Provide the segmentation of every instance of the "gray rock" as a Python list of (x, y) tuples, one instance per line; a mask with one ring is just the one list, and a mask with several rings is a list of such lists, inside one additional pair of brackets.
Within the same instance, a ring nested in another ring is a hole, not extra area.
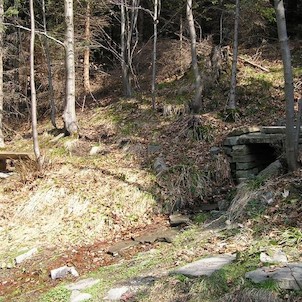
[(183, 224), (186, 225), (190, 224), (191, 221), (189, 217), (185, 215), (181, 214), (174, 214), (169, 216), (169, 219), (171, 227), (173, 227), (178, 226)]
[(124, 251), (139, 244), (139, 242), (132, 240), (129, 240), (125, 241), (119, 242), (110, 247), (109, 248), (107, 252), (107, 253), (112, 255), (113, 256), (117, 256), (121, 254)]
[(149, 146), (148, 144), (147, 151), (149, 155), (160, 151), (161, 150), (161, 146), (157, 144), (150, 144)]
[(30, 258), (35, 254), (36, 254), (38, 250), (36, 249), (38, 248), (34, 248), (32, 249), (27, 252), (20, 255), (15, 258), (15, 263), (18, 264), (19, 264), (25, 260)]
[(277, 282), (280, 288), (285, 289), (302, 290), (302, 263), (293, 263), (281, 268), (277, 268), (273, 270), (267, 267), (259, 268), (253, 271), (246, 273), (245, 277), (252, 280), (255, 283), (261, 283), (269, 279), (274, 280)]
[(210, 151), (211, 156), (213, 156), (218, 155), (221, 151), (222, 150), (218, 147), (211, 147), (209, 153)]
[(156, 173), (160, 173), (167, 170), (167, 166), (163, 158), (161, 157), (157, 157), (154, 162), (153, 167), (156, 172)]
[(226, 254), (224, 255), (220, 255), (206, 258), (196, 261), (185, 266), (175, 270), (170, 273), (175, 274), (181, 274), (190, 277), (209, 276), (216, 271), (220, 269), (224, 266), (230, 263), (235, 260), (236, 257), (234, 255)]
[(258, 174), (258, 176), (262, 177), (263, 178), (267, 179), (281, 175), (282, 171), (282, 165), (280, 161), (281, 160), (276, 160)]
[(271, 256), (270, 256), (263, 252), (260, 255), (260, 261), (266, 263), (286, 263), (288, 262), (286, 254), (283, 251), (279, 250), (278, 250)]
[(8, 173), (0, 172), (0, 177), (1, 179), (5, 179), (11, 176), (12, 174), (13, 173)]
[(98, 146), (93, 146), (90, 151), (89, 154), (89, 155), (94, 156), (92, 155), (96, 155), (100, 153), (101, 153), (102, 149), (102, 147)]
[(119, 301), (125, 293), (127, 293), (130, 289), (130, 287), (126, 286), (124, 286), (122, 287), (110, 289), (104, 299), (104, 300), (111, 301)]
[(71, 284), (65, 286), (66, 289), (74, 291), (74, 290), (78, 290), (78, 291), (86, 289), (91, 287), (99, 283), (100, 281), (100, 279), (87, 278), (79, 281), (75, 283), (71, 283)]
[(74, 292), (73, 290), (70, 298), (70, 302), (78, 302), (90, 300), (92, 297), (92, 295), (87, 293), (81, 293), (80, 291), (76, 290), (74, 290)]
[(62, 278), (66, 277), (69, 273), (73, 275), (74, 277), (78, 277), (79, 275), (75, 268), (74, 267), (70, 267), (64, 266), (59, 268), (51, 270), (51, 274), (50, 272), (51, 277), (53, 280)]
[(238, 136), (244, 134), (251, 133), (260, 132), (261, 128), (260, 128), (257, 126), (252, 126), (248, 127), (242, 127), (234, 130), (229, 134), (233, 136)]

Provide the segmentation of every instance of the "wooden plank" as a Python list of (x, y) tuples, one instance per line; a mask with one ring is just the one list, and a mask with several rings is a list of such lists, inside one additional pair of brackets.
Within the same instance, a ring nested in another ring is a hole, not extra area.
[(31, 153), (21, 152), (1, 151), (3, 152), (0, 152), (0, 159), (18, 159), (27, 160), (31, 159)]

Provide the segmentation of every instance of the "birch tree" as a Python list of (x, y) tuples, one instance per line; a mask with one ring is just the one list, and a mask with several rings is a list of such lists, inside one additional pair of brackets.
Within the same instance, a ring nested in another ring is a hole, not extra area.
[(154, 0), (154, 4), (153, 23), (154, 30), (153, 37), (153, 47), (152, 66), (152, 83), (151, 87), (152, 97), (152, 108), (155, 109), (156, 103), (156, 70), (157, 50), (157, 26), (159, 22), (158, 18), (160, 13), (160, 0)]
[(4, 143), (3, 126), (2, 122), (3, 118), (3, 96), (4, 98), (3, 91), (3, 45), (4, 21), (4, 1), (0, 0), (0, 148), (2, 148), (6, 145)]
[(229, 97), (228, 106), (227, 106), (232, 120), (235, 120), (236, 100), (236, 95), (237, 75), (237, 71), (238, 51), (238, 38), (239, 20), (240, 8), (240, 4), (239, 0), (236, 0), (235, 14), (234, 31), (233, 52), (232, 68), (231, 77), (231, 81)]
[(196, 44), (196, 32), (194, 23), (193, 8), (192, 9), (193, 1), (191, 0), (187, 0), (186, 11), (187, 18), (189, 29), (190, 34), (191, 48), (192, 66), (194, 74), (195, 80), (195, 94), (194, 98), (191, 102), (190, 106), (193, 112), (197, 112), (201, 109), (202, 105), (202, 96), (203, 88), (201, 74), (198, 65), (197, 55)]
[(30, 0), (29, 4), (30, 6), (30, 15), (31, 25), (30, 48), (30, 76), (31, 98), (31, 107), (32, 127), (32, 131), (34, 151), (35, 155), (38, 165), (39, 170), (43, 169), (42, 168), (42, 160), (38, 141), (37, 122), (37, 108), (36, 95), (34, 65), (34, 55), (35, 33), (35, 21), (33, 1), (34, 0)]
[(42, 6), (43, 24), (43, 28), (45, 36), (44, 37), (45, 52), (47, 64), (48, 74), (49, 95), (51, 114), (51, 120), (52, 124), (56, 129), (56, 110), (54, 98), (54, 93), (52, 76), (51, 59), (49, 47), (49, 42), (47, 36), (46, 38), (47, 32), (46, 14), (45, 5), (45, 0), (42, 0)]
[(84, 98), (83, 105), (85, 104), (86, 96), (91, 93), (90, 80), (90, 45), (91, 41), (90, 20), (90, 16), (91, 12), (90, 5), (90, 0), (86, 0), (86, 6), (85, 27), (85, 46), (83, 58), (83, 71), (84, 91), (85, 95)]
[(66, 94), (65, 107), (63, 117), (65, 129), (68, 134), (74, 135), (78, 133), (78, 126), (76, 117), (75, 104), (75, 65), (74, 42), (74, 33), (73, 10), (73, 0), (64, 0), (65, 10), (66, 36), (65, 40), (66, 74)]
[(283, 64), (284, 74), (284, 80), (285, 84), (284, 86), (286, 105), (286, 136), (285, 141), (286, 157), (289, 171), (294, 171), (297, 167), (297, 151), (295, 147), (295, 134), (294, 121), (295, 117), (294, 108), (294, 91), (292, 70), (290, 48), (289, 48), (285, 16), (285, 12), (283, 0), (274, 0), (274, 6), (276, 14), (278, 33)]

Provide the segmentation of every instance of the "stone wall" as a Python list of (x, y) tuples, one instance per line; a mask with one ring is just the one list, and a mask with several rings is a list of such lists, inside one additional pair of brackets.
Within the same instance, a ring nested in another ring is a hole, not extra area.
[(239, 182), (256, 175), (270, 164), (277, 159), (283, 149), (285, 134), (285, 126), (272, 126), (270, 127), (246, 127), (235, 130), (228, 135), (224, 142), (224, 152), (228, 155), (231, 167), (232, 174), (235, 180)]

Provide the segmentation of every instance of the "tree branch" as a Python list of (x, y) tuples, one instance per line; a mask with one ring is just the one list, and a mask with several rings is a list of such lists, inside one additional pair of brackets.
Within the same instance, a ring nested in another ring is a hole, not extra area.
[[(61, 41), (49, 35), (45, 32), (37, 30), (35, 30), (35, 33), (42, 35), (53, 41), (62, 46), (65, 48), (65, 44)], [(23, 29), (23, 30), (31, 32), (31, 29), (23, 26), (10, 23), (2, 23), (6, 26), (11, 26), (17, 28)]]

